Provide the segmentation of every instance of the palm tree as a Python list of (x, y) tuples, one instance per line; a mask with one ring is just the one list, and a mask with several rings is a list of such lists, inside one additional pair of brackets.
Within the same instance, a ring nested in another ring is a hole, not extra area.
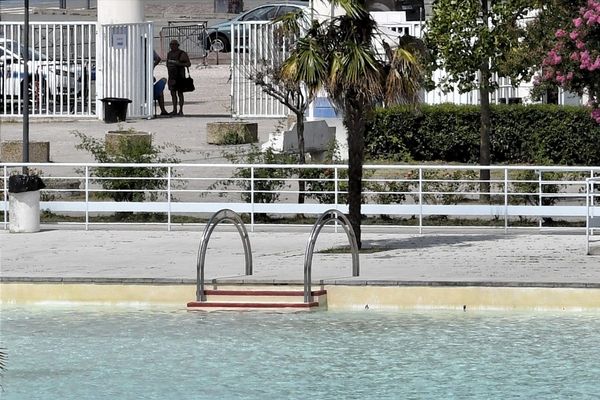
[(305, 35), (300, 38), (297, 44), (283, 64), (282, 73), (289, 80), (304, 83), (311, 98), (322, 89), (326, 91), (333, 106), (343, 114), (343, 123), (347, 130), (349, 158), (348, 163), (348, 193), (349, 217), (360, 248), (361, 244), (361, 216), (364, 139), (367, 114), (379, 105), (403, 103), (408, 104), (416, 104), (418, 100), (419, 84), (422, 69), (419, 59), (419, 54), (424, 48), (416, 38), (404, 37), (393, 49), (384, 43), (385, 52), (383, 56), (378, 55), (375, 45), (378, 37), (377, 25), (367, 10), (365, 0), (331, 0), (332, 5), (341, 7), (345, 11), (345, 15), (335, 16), (323, 22), (315, 20), (311, 21)]

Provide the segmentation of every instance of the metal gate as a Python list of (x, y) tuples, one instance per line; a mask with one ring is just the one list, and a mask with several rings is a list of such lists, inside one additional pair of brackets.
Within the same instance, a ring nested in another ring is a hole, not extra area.
[[(28, 72), (30, 76), (28, 90), (30, 94), (29, 114), (34, 117), (87, 116), (95, 116), (95, 54), (96, 24), (92, 22), (34, 22), (29, 24)], [(24, 23), (0, 22), (0, 116), (21, 116), (23, 112), (24, 76)]]
[(207, 21), (199, 21), (195, 24), (179, 25), (171, 25), (170, 21), (169, 26), (161, 28), (159, 36), (160, 40), (160, 49), (162, 54), (166, 55), (169, 50), (169, 42), (174, 39), (178, 41), (180, 45), (179, 48), (187, 52), (188, 56), (192, 59), (205, 58), (207, 55), (207, 35), (206, 31)]
[(99, 31), (96, 56), (99, 61), (97, 68), (97, 98), (96, 105), (100, 119), (104, 115), (103, 98), (122, 98), (131, 100), (126, 114), (130, 117), (152, 118), (153, 86), (153, 28), (152, 23), (132, 23), (126, 24), (102, 25)]
[(252, 79), (258, 73), (267, 73), (266, 77), (268, 80), (268, 70), (278, 66), (289, 55), (289, 49), (282, 37), (277, 25), (269, 22), (244, 22), (231, 25), (231, 66), (232, 70), (231, 87), (231, 112), (233, 117), (285, 117), (290, 111), (273, 97), (266, 94), (256, 85)]

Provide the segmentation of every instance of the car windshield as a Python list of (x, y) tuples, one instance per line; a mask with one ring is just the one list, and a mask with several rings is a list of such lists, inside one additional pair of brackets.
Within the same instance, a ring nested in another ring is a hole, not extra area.
[(267, 21), (272, 19), (276, 16), (277, 7), (263, 7), (252, 11), (240, 18), (240, 21)]

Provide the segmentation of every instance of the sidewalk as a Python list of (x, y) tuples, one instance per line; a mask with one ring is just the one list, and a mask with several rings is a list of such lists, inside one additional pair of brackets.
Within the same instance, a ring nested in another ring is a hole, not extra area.
[[(570, 287), (600, 288), (600, 255), (585, 256), (585, 237), (581, 234), (505, 234), (499, 231), (411, 234), (401, 230), (364, 230), (363, 249), (378, 249), (373, 252), (365, 251), (360, 256), (360, 277), (352, 277), (351, 255), (347, 253), (322, 253), (318, 251), (347, 245), (347, 238), (342, 229), (339, 233), (324, 230), (318, 237), (313, 260), (312, 280), (355, 285), (512, 286)], [(110, 281), (151, 282), (172, 281), (195, 282), (197, 254), (203, 227), (197, 227), (197, 231), (119, 230), (79, 230), (64, 228), (27, 234), (14, 234), (0, 230), (0, 276), (3, 281), (25, 280), (53, 281), (65, 279), (72, 281)], [(212, 279), (267, 283), (279, 282), (301, 283), (303, 278), (304, 253), (311, 227), (268, 227), (249, 233), (254, 267), (254, 275), (245, 278), (243, 246), (238, 233), (228, 226), (220, 226), (212, 233), (206, 256), (206, 278)], [(594, 254), (600, 254), (600, 242), (596, 241)]]

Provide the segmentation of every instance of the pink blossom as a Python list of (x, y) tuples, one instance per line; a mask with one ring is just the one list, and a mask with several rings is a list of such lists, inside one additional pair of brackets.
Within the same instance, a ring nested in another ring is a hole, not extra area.
[(600, 108), (594, 108), (591, 114), (592, 118), (594, 118), (597, 123), (600, 123)]
[(585, 43), (583, 41), (579, 40), (578, 41), (577, 39), (576, 44), (577, 49), (581, 50), (585, 48)]
[(579, 53), (577, 52), (572, 52), (570, 56), (570, 60), (575, 61), (579, 61), (580, 57)]
[(578, 28), (582, 25), (583, 21), (582, 18), (577, 18), (573, 20), (573, 23), (576, 28)]
[(553, 48), (548, 54), (545, 61), (546, 61), (547, 65), (557, 65), (561, 63), (562, 62), (562, 58)]
[(572, 40), (576, 40), (579, 36), (579, 32), (575, 31), (572, 31), (569, 35), (569, 36)]
[(555, 36), (558, 38), (562, 38), (562, 37), (566, 36), (566, 31), (564, 29), (560, 29), (555, 32)]

